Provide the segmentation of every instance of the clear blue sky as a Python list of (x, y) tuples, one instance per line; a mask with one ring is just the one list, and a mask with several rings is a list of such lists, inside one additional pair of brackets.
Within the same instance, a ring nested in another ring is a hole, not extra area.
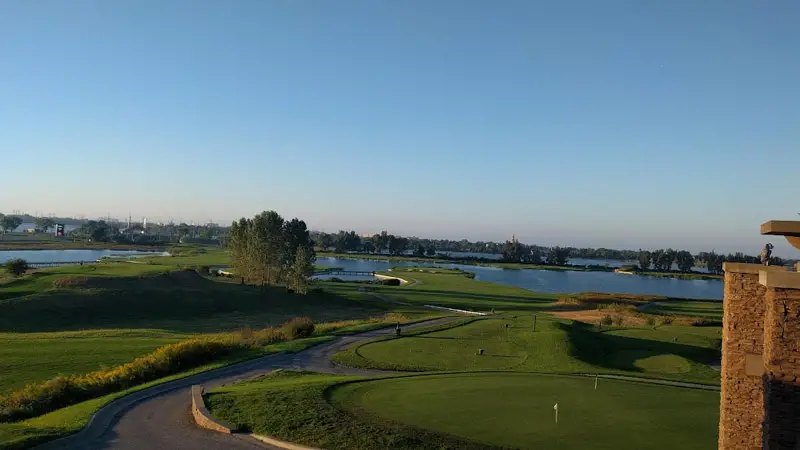
[[(430, 1), (212, 1), (208, 0), (66, 1), (31, 0), (4, 3), (0, 12), (0, 149), (4, 189), (0, 189), (0, 209), (97, 217), (103, 215), (226, 221), (268, 209), (304, 219), (315, 229), (395, 232), (420, 236), (499, 240), (514, 234), (529, 243), (628, 248), (672, 246), (694, 250), (758, 251), (767, 239), (758, 235), (759, 223), (772, 219), (799, 219), (800, 116), (800, 2), (736, 0)], [(772, 238), (780, 255), (796, 256), (780, 239)]]

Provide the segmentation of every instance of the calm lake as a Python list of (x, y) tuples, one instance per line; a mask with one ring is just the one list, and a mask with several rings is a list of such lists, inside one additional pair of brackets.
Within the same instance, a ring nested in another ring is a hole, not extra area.
[(125, 258), (147, 256), (167, 255), (165, 252), (135, 251), (116, 250), (5, 250), (0, 252), (0, 264), (9, 260), (19, 258), (25, 259), (28, 263), (59, 262), (93, 262), (105, 257), (120, 258)]
[[(670, 278), (659, 278), (617, 274), (612, 272), (592, 272), (537, 270), (514, 270), (458, 264), (435, 264), (436, 267), (455, 268), (476, 273), (475, 279), (515, 286), (539, 292), (554, 293), (573, 293), (590, 291), (599, 292), (661, 295), (673, 297), (716, 299), (723, 300), (723, 280), (682, 280)], [(319, 266), (340, 267), (345, 270), (360, 271), (385, 271), (394, 266), (432, 266), (430, 264), (401, 261), (386, 261), (320, 257), (316, 260)]]

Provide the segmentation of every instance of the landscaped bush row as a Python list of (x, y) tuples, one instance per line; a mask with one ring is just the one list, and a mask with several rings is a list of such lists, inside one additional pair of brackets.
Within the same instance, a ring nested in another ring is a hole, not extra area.
[(126, 364), (81, 375), (57, 377), (46, 381), (33, 383), (0, 398), (0, 422), (12, 422), (40, 415), (64, 407), (121, 390), (211, 362), (234, 351), (249, 348), (256, 348), (269, 344), (310, 336), (314, 330), (313, 320), (307, 318), (294, 318), (278, 328), (267, 328), (255, 331), (248, 329), (213, 337), (193, 339), (161, 347), (151, 353)]

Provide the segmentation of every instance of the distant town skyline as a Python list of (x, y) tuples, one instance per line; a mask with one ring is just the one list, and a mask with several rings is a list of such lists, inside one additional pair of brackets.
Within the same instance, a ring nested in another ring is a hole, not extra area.
[[(714, 250), (718, 252), (727, 253), (741, 252), (752, 255), (757, 255), (766, 243), (770, 242), (775, 246), (773, 253), (777, 256), (790, 259), (800, 259), (800, 254), (781, 237), (769, 236), (760, 236), (759, 231), (760, 224), (767, 220), (753, 224), (748, 246), (702, 245), (698, 246), (683, 245), (678, 241), (672, 244), (652, 245), (633, 243), (626, 245), (624, 240), (620, 245), (592, 244), (590, 228), (579, 234), (585, 243), (574, 243), (550, 240), (547, 236), (537, 236), (526, 234), (525, 230), (513, 231), (509, 235), (473, 236), (460, 233), (458, 229), (454, 229), (452, 234), (433, 235), (424, 233), (406, 232), (397, 227), (349, 227), (345, 225), (338, 227), (321, 228), (314, 225), (314, 220), (307, 217), (297, 216), (307, 223), (311, 230), (329, 233), (335, 233), (341, 230), (354, 231), (360, 236), (373, 235), (385, 230), (396, 235), (409, 236), (431, 239), (442, 239), (493, 242), (504, 242), (514, 236), (522, 243), (546, 246), (562, 246), (627, 250), (667, 248), (686, 249), (695, 253)], [(205, 225), (209, 223), (227, 227), (234, 221), (242, 217), (251, 217), (261, 211), (254, 211), (229, 219), (216, 219), (210, 220), (190, 219), (174, 216), (138, 215), (131, 214), (132, 221), (140, 224), (145, 217), (150, 224), (170, 223), (170, 219), (174, 224), (185, 223), (195, 225)], [(99, 216), (89, 216), (82, 214), (56, 213), (45, 213), (46, 217), (61, 217), (82, 220), (105, 220), (109, 213)], [(111, 219), (124, 223), (127, 221), (128, 216), (110, 214)], [(20, 210), (0, 211), (3, 214), (21, 214), (38, 215)], [(792, 217), (768, 220), (794, 220)], [(285, 216), (282, 211), (277, 211)]]
[(0, 20), (3, 81), (0, 85), (0, 152), (4, 169), (0, 208), (84, 215), (227, 222), (268, 209), (305, 220), (314, 230), (389, 230), (397, 234), (499, 241), (516, 234), (523, 242), (584, 247), (661, 248), (757, 253), (770, 241), (779, 256), (797, 257), (781, 239), (759, 236), (759, 225), (767, 220), (797, 219), (797, 169), (800, 165), (800, 57), (800, 2), (758, 2), (733, 0), (622, 2), (509, 0), (499, 4), (459, 0), (384, 2), (198, 2), (191, 0), (116, 2), (76, 0), (67, 2), (12, 2), (4, 5)]

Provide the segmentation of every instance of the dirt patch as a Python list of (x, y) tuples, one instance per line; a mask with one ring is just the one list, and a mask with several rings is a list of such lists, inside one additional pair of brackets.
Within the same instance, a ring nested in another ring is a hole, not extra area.
[(622, 316), (624, 325), (638, 326), (642, 326), (646, 324), (646, 317), (639, 315), (624, 313), (620, 313), (610, 310), (600, 310), (594, 309), (590, 310), (560, 311), (551, 313), (553, 316), (594, 325), (598, 324), (604, 316), (608, 315), (616, 322), (617, 317)]

